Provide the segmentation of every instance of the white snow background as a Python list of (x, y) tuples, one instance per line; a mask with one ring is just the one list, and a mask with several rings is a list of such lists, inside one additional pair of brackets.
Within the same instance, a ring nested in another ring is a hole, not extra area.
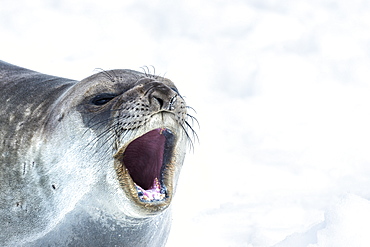
[(16, 0), (0, 0), (0, 59), (21, 66), (45, 73), (80, 80), (96, 72), (96, 68), (108, 69), (125, 68), (140, 70), (142, 66), (155, 66), (155, 74), (164, 75), (174, 81), (189, 105), (195, 108), (200, 128), (195, 125), (200, 141), (188, 155), (184, 165), (173, 207), (173, 226), (167, 246), (246, 246), (250, 247), (275, 246), (313, 247), (370, 246), (370, 2), (365, 0), (286, 0), (282, 1), (264, 0), (175, 0), (171, 1), (115, 0), (100, 1)]

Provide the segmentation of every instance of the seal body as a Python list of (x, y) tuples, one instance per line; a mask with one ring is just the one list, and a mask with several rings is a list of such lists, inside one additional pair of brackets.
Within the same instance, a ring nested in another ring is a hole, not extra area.
[(0, 62), (0, 97), (1, 101), (0, 132), (0, 242), (3, 246), (165, 246), (171, 223), (170, 206), (185, 154), (186, 144), (189, 139), (186, 106), (176, 87), (170, 80), (130, 70), (103, 71), (81, 81), (77, 81), (43, 74), (15, 66), (4, 62)]

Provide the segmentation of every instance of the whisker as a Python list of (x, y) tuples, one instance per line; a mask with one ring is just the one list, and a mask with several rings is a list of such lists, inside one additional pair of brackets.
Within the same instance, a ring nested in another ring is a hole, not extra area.
[(119, 118), (119, 116), (110, 117), (101, 121), (98, 122), (91, 125), (90, 126), (90, 122), (92, 122), (96, 116), (94, 116), (94, 117), (90, 119), (87, 123), (88, 127), (91, 128), (98, 128), (102, 125), (108, 122), (117, 119), (115, 118)]
[(148, 76), (149, 72), (149, 68), (145, 65), (145, 66), (140, 67), (143, 71), (146, 77), (150, 77)]
[(189, 143), (190, 147), (190, 150), (194, 150), (194, 144), (191, 137), (189, 135), (186, 128), (185, 128), (183, 124), (179, 125), (181, 126), (190, 144)]
[(157, 78), (155, 71), (155, 68), (152, 64), (151, 66), (153, 69), (153, 78)]
[[(117, 76), (113, 75), (109, 74), (109, 73), (108, 71), (101, 68), (97, 68), (94, 70), (100, 70), (101, 73), (106, 76), (106, 79), (107, 77), (110, 81), (114, 82), (116, 77)], [(109, 71), (112, 72), (114, 71)]]
[(189, 106), (186, 106), (187, 109), (192, 109), (190, 110), (195, 111), (193, 112), (197, 114), (196, 110), (192, 107), (190, 106)]
[(186, 120), (185, 123), (186, 124), (189, 129), (190, 127), (191, 133), (192, 131), (193, 137), (195, 140), (196, 138), (199, 143), (199, 138), (196, 132), (192, 127)]
[[(110, 130), (114, 127), (112, 126), (111, 126), (105, 130), (101, 133), (99, 134), (95, 137), (94, 138), (94, 139), (90, 141), (91, 142), (87, 144), (85, 148), (87, 148), (89, 146), (94, 146), (96, 144), (97, 144), (100, 139), (104, 136), (110, 133)], [(96, 150), (99, 150), (100, 146), (99, 148)], [(93, 145), (91, 145), (91, 144), (95, 144)]]
[(194, 125), (194, 120), (197, 124), (199, 129), (200, 127), (200, 126), (199, 122), (196, 117), (193, 116), (189, 114), (185, 114), (189, 117), (190, 117), (191, 121), (192, 121), (192, 125)]

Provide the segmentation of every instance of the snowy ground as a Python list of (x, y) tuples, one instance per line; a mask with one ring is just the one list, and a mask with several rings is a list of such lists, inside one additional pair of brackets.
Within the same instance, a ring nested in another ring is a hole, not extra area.
[(370, 245), (370, 125), (370, 2), (363, 0), (315, 0), (311, 1), (295, 0), (274, 1), (268, 0), (243, 0), (119, 1), (0, 0), (0, 59), (15, 64), (42, 72), (74, 79), (81, 79), (93, 73), (95, 68), (127, 68), (139, 70), (142, 65), (154, 65), (158, 74), (164, 74), (175, 82), (189, 104), (195, 108), (201, 125), (198, 131), (200, 142), (187, 157), (174, 205), (173, 228), (167, 246), (246, 246), (251, 247), (274, 246), (317, 247), (366, 246)]

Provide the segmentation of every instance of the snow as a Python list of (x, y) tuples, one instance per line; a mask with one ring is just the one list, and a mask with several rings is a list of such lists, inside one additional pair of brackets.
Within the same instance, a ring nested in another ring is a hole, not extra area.
[(0, 11), (0, 52), (2, 60), (42, 72), (74, 79), (82, 79), (93, 73), (96, 68), (110, 69), (125, 68), (140, 70), (140, 66), (155, 66), (156, 73), (167, 77), (174, 81), (190, 106), (195, 108), (200, 127), (197, 132), (201, 140), (187, 156), (173, 207), (173, 227), (167, 246), (245, 246), (249, 247), (276, 246), (369, 246), (370, 188), (370, 83), (370, 14), (370, 3), (364, 0), (278, 1), (262, 0), (210, 1), (181, 0), (173, 1), (54, 1), (50, 0), (20, 1), (2, 0)]
[(357, 196), (348, 194), (341, 198), (329, 209), (327, 211), (325, 215), (325, 221), (314, 226), (306, 232), (302, 233), (296, 233), (289, 236), (283, 241), (273, 247), (290, 246), (328, 247), (363, 246), (368, 246), (370, 242), (370, 237), (368, 233), (368, 230), (370, 226), (370, 202), (367, 200)]

